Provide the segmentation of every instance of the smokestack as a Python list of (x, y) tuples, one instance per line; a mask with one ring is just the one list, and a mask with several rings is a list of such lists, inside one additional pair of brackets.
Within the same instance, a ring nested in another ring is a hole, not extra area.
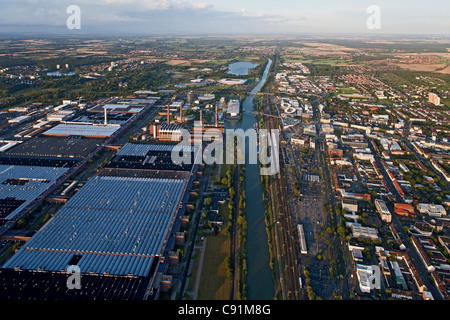
[(203, 124), (202, 121), (202, 110), (200, 110), (200, 124), (202, 125)]
[(184, 123), (183, 122), (183, 118), (182, 103), (180, 106), (180, 124)]
[(218, 107), (216, 103), (215, 108), (215, 127), (218, 127)]
[(107, 125), (107, 110), (105, 106), (104, 109), (104, 125)]
[(170, 104), (168, 104), (167, 107), (167, 124), (170, 124)]

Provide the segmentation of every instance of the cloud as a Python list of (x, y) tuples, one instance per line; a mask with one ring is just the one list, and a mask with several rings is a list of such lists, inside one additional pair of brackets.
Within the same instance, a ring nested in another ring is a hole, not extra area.
[(19, 0), (6, 2), (0, 1), (0, 27), (28, 26), (33, 28), (29, 31), (39, 31), (35, 28), (39, 26), (48, 27), (65, 27), (68, 16), (66, 9), (75, 2), (81, 9), (82, 28), (87, 28), (106, 27), (109, 25), (114, 24), (118, 27), (122, 26), (126, 29), (131, 31), (133, 22), (142, 23), (149, 22), (147, 17), (151, 17), (155, 14), (168, 13), (173, 13), (173, 16), (177, 16), (177, 12), (182, 12), (187, 15), (211, 9), (213, 5), (202, 2), (189, 2), (181, 0), (99, 0), (95, 1), (89, 0)]
[(278, 24), (295, 22), (300, 20), (304, 20), (307, 18), (303, 16), (282, 15), (276, 14), (251, 13), (249, 12), (244, 8), (243, 8), (240, 13), (242, 17), (247, 18), (258, 20), (273, 24)]
[[(96, 2), (101, 5), (103, 4), (116, 6), (120, 6), (130, 8), (134, 7), (138, 10), (145, 10), (143, 11), (152, 10), (203, 10), (207, 9), (212, 8), (211, 4), (200, 2), (191, 2), (176, 0), (100, 0)], [(84, 1), (87, 3), (91, 3), (91, 1)]]
[[(27, 30), (31, 32), (66, 32), (66, 21), (68, 17), (66, 10), (69, 5), (75, 4), (81, 7), (82, 33), (133, 33), (170, 34), (255, 33), (337, 32), (367, 31), (365, 20), (367, 16), (364, 4), (339, 6), (330, 4), (326, 5), (313, 4), (301, 6), (293, 0), (268, 3), (242, 0), (229, 0), (226, 6), (221, 6), (218, 0), (12, 0), (0, 0), (0, 32), (6, 33)], [(434, 13), (433, 19), (423, 20), (423, 11), (413, 8), (405, 9), (404, 14), (398, 17), (398, 10), (394, 10), (386, 5), (382, 7), (382, 19), (383, 31), (392, 32), (406, 30), (421, 32), (433, 30), (438, 33), (448, 29), (449, 23), (444, 9)]]

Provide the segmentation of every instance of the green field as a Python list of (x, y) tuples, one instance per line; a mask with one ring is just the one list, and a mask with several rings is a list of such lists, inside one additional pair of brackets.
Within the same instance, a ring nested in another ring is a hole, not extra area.
[(227, 205), (220, 205), (220, 211), (225, 220), (221, 231), (218, 235), (211, 235), (207, 236), (207, 241), (205, 254), (198, 294), (198, 300), (205, 300), (210, 299), (217, 300), (226, 300), (230, 299), (231, 287), (230, 279), (226, 275), (225, 258), (229, 256), (230, 248), (230, 242), (226, 235), (226, 225), (228, 224), (227, 211)]
[(342, 65), (350, 65), (354, 64), (353, 62), (348, 60), (330, 59), (313, 59), (305, 57), (299, 57), (285, 56), (282, 58), (283, 62), (292, 63), (302, 63), (306, 64), (306, 63), (319, 65), (320, 64), (325, 64), (333, 66)]
[(358, 91), (353, 88), (348, 87), (346, 88), (341, 88), (339, 89), (337, 94), (349, 94), (358, 93)]

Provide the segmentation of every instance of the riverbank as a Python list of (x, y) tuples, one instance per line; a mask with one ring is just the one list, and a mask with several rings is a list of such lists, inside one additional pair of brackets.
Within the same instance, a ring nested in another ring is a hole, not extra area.
[[(251, 209), (246, 211), (247, 227), (247, 240), (246, 244), (247, 252), (247, 298), (250, 300), (262, 299), (260, 300), (272, 300), (274, 297), (274, 286), (272, 278), (272, 271), (270, 267), (270, 259), (268, 241), (265, 222), (265, 213), (262, 196), (262, 189), (260, 170), (259, 164), (248, 164), (249, 157), (248, 150), (246, 148), (246, 175), (245, 179), (246, 203), (246, 207)], [(246, 98), (243, 102), (243, 118), (238, 127), (234, 127), (234, 129), (240, 128), (244, 130), (252, 129), (257, 122), (256, 116), (253, 112), (254, 99), (255, 95), (262, 87), (266, 82), (272, 63), (272, 59), (269, 59), (259, 83)]]

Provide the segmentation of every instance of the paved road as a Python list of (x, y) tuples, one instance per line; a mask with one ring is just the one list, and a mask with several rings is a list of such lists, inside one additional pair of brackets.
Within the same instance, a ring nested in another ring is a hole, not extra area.
[[(425, 285), (432, 294), (435, 299), (440, 300), (440, 293), (436, 287), (434, 283), (431, 283), (427, 269), (413, 245), (408, 241), (409, 237), (403, 229), (403, 226), (398, 217), (395, 213), (392, 216), (392, 222), (398, 233), (403, 243), (406, 247), (406, 251), (410, 257), (413, 262)], [(373, 155), (374, 155), (375, 161), (390, 191), (392, 192), (396, 199), (396, 202), (404, 203), (403, 197), (399, 194), (393, 183), (389, 177), (376, 151), (371, 143), (369, 143), (369, 146)]]
[(192, 259), (192, 255), (195, 243), (196, 237), (201, 216), (199, 209), (201, 208), (204, 202), (204, 193), (207, 189), (209, 180), (210, 171), (207, 165), (203, 175), (200, 185), (203, 187), (200, 189), (199, 196), (196, 207), (197, 209), (196, 216), (194, 224), (192, 240), (187, 259), (185, 270), (183, 274), (180, 288), (180, 292), (177, 300), (182, 300), (186, 284), (188, 271), (189, 271), (189, 267)]
[(207, 238), (206, 238), (202, 241), (201, 254), (200, 258), (198, 262), (198, 267), (197, 271), (195, 284), (194, 287), (193, 300), (197, 300), (198, 295), (198, 291), (201, 277), (202, 268), (204, 259), (204, 255), (206, 248)]

